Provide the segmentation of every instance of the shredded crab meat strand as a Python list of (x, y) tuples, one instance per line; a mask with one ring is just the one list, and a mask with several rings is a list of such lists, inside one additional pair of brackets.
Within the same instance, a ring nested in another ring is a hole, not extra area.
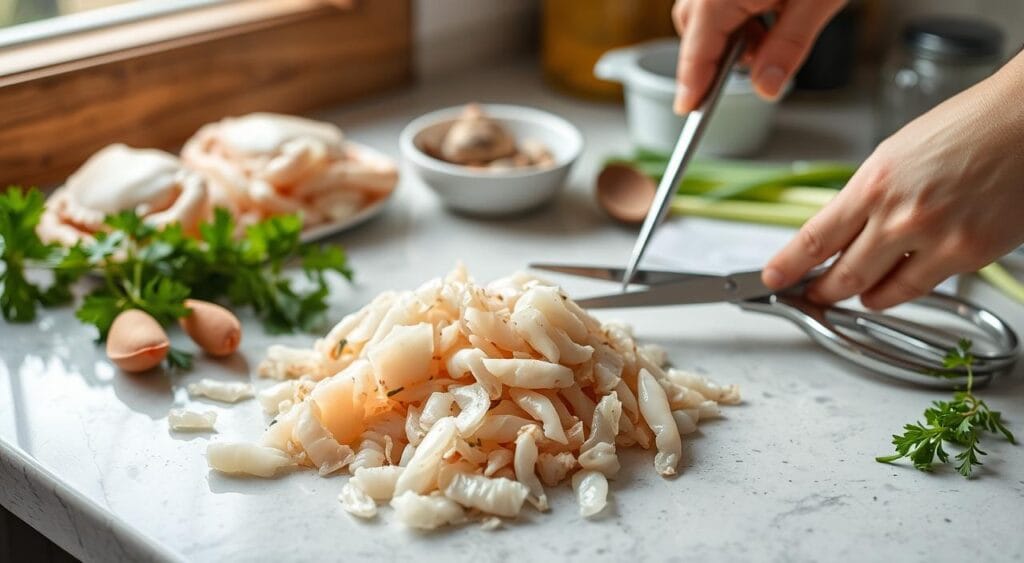
[(404, 467), (396, 466), (382, 466), (378, 467), (366, 467), (355, 469), (349, 482), (357, 486), (373, 499), (378, 500), (389, 500), (394, 496), (395, 486), (400, 475), (404, 471)]
[(547, 498), (542, 484), (536, 473), (538, 455), (537, 440), (540, 432), (537, 426), (531, 425), (521, 431), (515, 443), (514, 469), (517, 480), (528, 488), (529, 494), (526, 499), (539, 511), (545, 511), (549, 510)]
[(461, 506), (454, 501), (441, 495), (418, 495), (410, 490), (395, 496), (390, 503), (399, 521), (409, 527), (426, 530), (432, 530), (447, 525), (459, 523), (465, 521), (465, 512)]
[(212, 468), (223, 473), (258, 476), (259, 477), (272, 477), (281, 469), (295, 465), (293, 458), (279, 449), (248, 443), (213, 442), (208, 445), (207, 452), (207, 459)]
[(377, 514), (377, 506), (375, 500), (371, 497), (356, 484), (351, 480), (343, 486), (338, 498), (346, 511), (355, 516), (366, 519), (374, 518)]
[(307, 376), (319, 379), (325, 375), (322, 371), (323, 356), (317, 350), (293, 348), (281, 345), (272, 345), (268, 348), (266, 357), (260, 364), (257, 371), (260, 376), (277, 379), (292, 379)]
[(574, 414), (580, 418), (584, 425), (589, 429), (592, 425), (593, 414), (596, 407), (596, 403), (582, 391), (578, 384), (573, 385), (559, 390), (559, 393), (564, 397), (571, 407)]
[(474, 508), (486, 513), (498, 516), (513, 517), (518, 515), (524, 502), (529, 494), (528, 488), (520, 482), (502, 477), (491, 478), (480, 475), (474, 475), (456, 471), (443, 486), (443, 494), (464, 507)]
[(539, 393), (521, 389), (512, 389), (510, 394), (515, 403), (532, 417), (543, 424), (544, 437), (563, 444), (567, 444), (568, 440), (555, 407), (547, 397)]
[(427, 431), (439, 420), (453, 415), (453, 408), (455, 405), (455, 398), (451, 393), (445, 392), (432, 392), (423, 407), (420, 417), (420, 425), (423, 430)]
[(298, 388), (299, 383), (295, 380), (286, 380), (266, 388), (257, 393), (257, 399), (265, 413), (269, 415), (277, 415), (281, 410), (281, 406), (287, 401), (292, 401)]
[(299, 408), (298, 419), (293, 431), (292, 441), (301, 447), (312, 464), (317, 468), (320, 475), (328, 475), (341, 469), (351, 462), (354, 456), (352, 448), (346, 445), (339, 444), (331, 434), (323, 425), (320, 420), (319, 408), (315, 402), (311, 401), (302, 404)]
[(213, 411), (207, 411), (201, 412), (184, 409), (170, 409), (168, 416), (168, 422), (171, 429), (177, 431), (188, 431), (192, 432), (207, 431), (214, 431), (214, 425), (217, 419), (217, 414)]
[(578, 463), (583, 469), (598, 471), (610, 478), (615, 478), (620, 468), (615, 443), (619, 433), (622, 410), (622, 405), (615, 394), (610, 394), (603, 397), (596, 407), (590, 434), (580, 448)]
[(672, 411), (672, 416), (676, 423), (680, 435), (686, 435), (696, 431), (699, 420), (699, 409), (685, 409), (681, 410), (676, 410)]
[(508, 449), (499, 447), (488, 453), (485, 468), (483, 474), (486, 476), (492, 476), (500, 470), (508, 466), (513, 461), (514, 455), (512, 451)]
[[(675, 472), (681, 453), (681, 434), (693, 432), (700, 421), (720, 415), (719, 405), (740, 401), (735, 386), (719, 386), (702, 376), (666, 367), (667, 357), (659, 347), (638, 345), (629, 326), (598, 322), (555, 286), (521, 273), (482, 286), (475, 283), (461, 265), (446, 277), (432, 280), (413, 291), (383, 293), (360, 310), (347, 315), (309, 349), (272, 346), (259, 374), (284, 380), (259, 392), (259, 404), (272, 419), (259, 444), (221, 444), (209, 450), (210, 466), (225, 472), (272, 476), (289, 466), (312, 467), (323, 473), (349, 472), (349, 484), (339, 489), (343, 506), (357, 516), (372, 517), (379, 501), (390, 501), (397, 518), (410, 527), (429, 529), (470, 520), (515, 518), (526, 501), (539, 510), (548, 509), (547, 489), (571, 481), (583, 515), (594, 516), (607, 505), (608, 480), (619, 474), (619, 449), (656, 447), (655, 468), (665, 476)], [(284, 165), (274, 173), (291, 174)]]
[(638, 381), (638, 392), (640, 409), (644, 419), (655, 435), (655, 441), (658, 451), (655, 457), (655, 468), (661, 475), (666, 476), (674, 475), (682, 453), (682, 448), (679, 430), (671, 413), (668, 400), (662, 387), (648, 370), (642, 369), (639, 374)]
[(188, 384), (187, 389), (188, 394), (193, 397), (204, 397), (218, 402), (233, 403), (250, 398), (254, 396), (253, 388), (251, 384), (242, 382), (227, 382), (206, 378), (197, 382)]
[(368, 431), (363, 434), (357, 446), (355, 455), (349, 465), (349, 471), (353, 474), (361, 468), (375, 468), (383, 466), (388, 461), (385, 450), (387, 443), (390, 443), (390, 436), (382, 436), (373, 431)]
[(588, 518), (595, 516), (603, 510), (607, 504), (608, 484), (606, 477), (601, 472), (589, 470), (580, 470), (572, 476), (572, 486), (577, 498), (581, 516)]
[(563, 482), (567, 475), (577, 466), (576, 459), (571, 452), (563, 452), (555, 454), (545, 452), (538, 455), (537, 470), (542, 483), (547, 486), (554, 487)]
[(476, 348), (465, 348), (457, 351), (446, 360), (446, 367), (449, 375), (457, 379), (467, 374), (471, 374), (478, 384), (482, 386), (492, 400), (500, 397), (502, 389), (502, 383), (484, 366), (483, 361), (487, 356), (485, 352)]
[(532, 389), (561, 388), (571, 386), (573, 382), (573, 371), (568, 367), (537, 359), (521, 359), (487, 358), (482, 360), (484, 367), (503, 384), (512, 387)]
[(480, 382), (472, 385), (451, 387), (451, 393), (460, 410), (456, 418), (456, 424), (460, 433), (465, 436), (472, 435), (482, 424), (490, 406), (490, 398), (484, 386)]
[(396, 484), (396, 494), (401, 494), (407, 491), (411, 491), (421, 494), (428, 492), (436, 488), (437, 475), (441, 468), (443, 456), (454, 444), (457, 434), (457, 429), (454, 418), (446, 417), (436, 422), (419, 445)]
[(741, 401), (738, 386), (734, 385), (721, 386), (698, 374), (677, 369), (668, 369), (667, 378), (674, 383), (691, 389), (699, 393), (707, 399), (720, 404), (732, 405), (737, 404)]

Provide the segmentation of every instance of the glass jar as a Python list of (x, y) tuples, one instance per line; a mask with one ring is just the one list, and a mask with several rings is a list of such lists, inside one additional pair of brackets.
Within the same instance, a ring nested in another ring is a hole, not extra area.
[(589, 98), (616, 99), (622, 97), (620, 84), (597, 79), (593, 74), (594, 65), (603, 53), (612, 48), (624, 46), (655, 38), (675, 35), (671, 16), (672, 0), (543, 0), (542, 59), (544, 74), (548, 83), (560, 90)]
[(947, 99), (989, 76), (999, 67), (1002, 59), (1003, 35), (997, 27), (982, 21), (961, 18), (933, 17), (912, 21), (905, 26), (900, 42), (893, 46), (883, 65), (880, 86), (877, 141), (886, 138), (907, 123)]

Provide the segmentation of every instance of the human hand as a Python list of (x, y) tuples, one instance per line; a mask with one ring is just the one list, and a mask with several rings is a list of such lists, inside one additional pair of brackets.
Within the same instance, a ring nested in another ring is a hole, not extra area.
[(878, 146), (836, 198), (803, 226), (797, 236), (767, 263), (762, 281), (771, 288), (782, 288), (798, 281), (808, 270), (841, 251), (838, 261), (808, 288), (808, 297), (826, 304), (860, 294), (864, 306), (880, 310), (922, 296), (950, 275), (979, 269), (1024, 242), (1024, 106), (1019, 99), (1024, 87), (1024, 54), (1020, 55), (993, 77), (952, 98), (904, 127)]
[(781, 93), (783, 87), (799, 68), (808, 54), (819, 32), (837, 11), (845, 4), (845, 0), (677, 0), (673, 7), (672, 17), (676, 28), (682, 39), (677, 70), (678, 88), (673, 110), (681, 115), (696, 108), (710, 85), (731, 34), (757, 15), (773, 11), (778, 12), (777, 23), (767, 32), (756, 25), (748, 28), (750, 40), (743, 60), (751, 66), (751, 74), (755, 89), (763, 98), (774, 99)]

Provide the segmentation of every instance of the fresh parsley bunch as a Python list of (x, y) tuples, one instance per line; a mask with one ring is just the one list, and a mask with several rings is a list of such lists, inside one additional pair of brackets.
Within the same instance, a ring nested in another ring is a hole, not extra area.
[(0, 260), (6, 265), (0, 279), (4, 289), (0, 295), (0, 311), (5, 319), (16, 322), (29, 322), (35, 319), (37, 304), (52, 305), (70, 301), (71, 297), (69, 287), (81, 273), (64, 269), (55, 269), (52, 283), (45, 289), (27, 279), (25, 272), (26, 266), (33, 263), (52, 265), (62, 261), (64, 251), (57, 245), (43, 243), (36, 234), (35, 229), (43, 212), (45, 197), (37, 190), (24, 191), (18, 188), (10, 188), (0, 196)]
[[(96, 326), (103, 340), (116, 316), (126, 309), (141, 309), (166, 325), (188, 314), (184, 299), (226, 300), (236, 307), (250, 306), (272, 332), (312, 328), (327, 308), (328, 272), (335, 272), (351, 280), (345, 252), (337, 246), (317, 247), (300, 243), (302, 220), (293, 214), (274, 217), (248, 227), (241, 239), (235, 237), (236, 225), (229, 211), (216, 209), (212, 221), (200, 225), (200, 240), (188, 236), (178, 224), (159, 229), (149, 226), (131, 210), (107, 217), (107, 230), (96, 234), (94, 240), (66, 248), (42, 242), (34, 232), (44, 209), (44, 197), (37, 189), (10, 188), (0, 196), (0, 259), (4, 264), (0, 310), (8, 321), (25, 322), (34, 320), (37, 307), (71, 301), (71, 285), (87, 273), (97, 273), (103, 280), (88, 292), (75, 315), (85, 323)], [(286, 274), (285, 265), (298, 259), (311, 288), (301, 291)], [(44, 289), (26, 279), (25, 270), (32, 266), (52, 271), (52, 283)]]
[(987, 455), (979, 446), (982, 432), (1001, 434), (1011, 443), (1016, 443), (1014, 436), (1006, 427), (999, 412), (990, 410), (986, 403), (972, 393), (974, 356), (970, 351), (972, 344), (970, 340), (963, 339), (944, 357), (944, 366), (948, 369), (965, 368), (967, 373), (966, 389), (955, 394), (952, 401), (934, 401), (932, 406), (924, 411), (925, 423), (918, 422), (905, 425), (903, 435), (893, 435), (892, 441), (896, 449), (896, 454), (876, 458), (878, 462), (889, 463), (905, 457), (910, 459), (916, 469), (930, 472), (936, 459), (942, 463), (949, 463), (949, 454), (944, 448), (944, 442), (950, 442), (961, 447), (962, 451), (955, 456), (958, 472), (966, 478), (971, 477), (974, 467), (983, 465), (978, 456)]

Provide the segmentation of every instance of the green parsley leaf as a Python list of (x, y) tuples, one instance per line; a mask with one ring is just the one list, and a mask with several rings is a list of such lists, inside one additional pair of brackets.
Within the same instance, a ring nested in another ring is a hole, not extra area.
[(302, 268), (309, 279), (317, 279), (322, 280), (325, 272), (333, 271), (343, 276), (348, 280), (352, 280), (352, 271), (348, 268), (346, 255), (343, 249), (337, 246), (328, 246), (307, 246), (302, 249)]
[(990, 410), (986, 403), (972, 393), (974, 356), (970, 351), (972, 345), (971, 341), (964, 339), (944, 357), (944, 366), (948, 369), (962, 368), (968, 373), (966, 391), (957, 392), (951, 401), (934, 401), (931, 407), (924, 411), (925, 423), (906, 424), (903, 434), (893, 435), (892, 440), (896, 453), (892, 455), (876, 457), (876, 462), (889, 463), (908, 457), (916, 469), (930, 472), (937, 461), (944, 464), (949, 462), (949, 455), (942, 446), (946, 442), (955, 444), (963, 449), (954, 457), (959, 462), (955, 469), (966, 478), (971, 478), (975, 467), (983, 465), (979, 457), (987, 454), (978, 446), (983, 432), (999, 433), (1010, 443), (1016, 444), (1013, 434), (1004, 426), (999, 412)]
[(51, 304), (68, 301), (71, 292), (66, 287), (74, 277), (68, 272), (54, 277), (54, 281), (47, 290), (28, 280), (26, 269), (30, 262), (56, 262), (59, 249), (56, 245), (43, 244), (35, 231), (44, 210), (44, 196), (36, 189), (24, 190), (19, 187), (9, 187), (0, 197), (0, 260), (5, 266), (0, 278), (4, 290), (0, 294), (0, 311), (5, 319), (15, 322), (28, 322), (35, 319), (37, 304)]
[(77, 318), (83, 323), (95, 326), (99, 332), (100, 340), (105, 340), (112, 324), (117, 315), (129, 308), (126, 300), (101, 292), (96, 292), (85, 297), (82, 303), (75, 313)]
[(172, 347), (168, 352), (168, 354), (165, 360), (169, 369), (186, 371), (191, 369), (193, 364), (193, 355), (187, 352)]

